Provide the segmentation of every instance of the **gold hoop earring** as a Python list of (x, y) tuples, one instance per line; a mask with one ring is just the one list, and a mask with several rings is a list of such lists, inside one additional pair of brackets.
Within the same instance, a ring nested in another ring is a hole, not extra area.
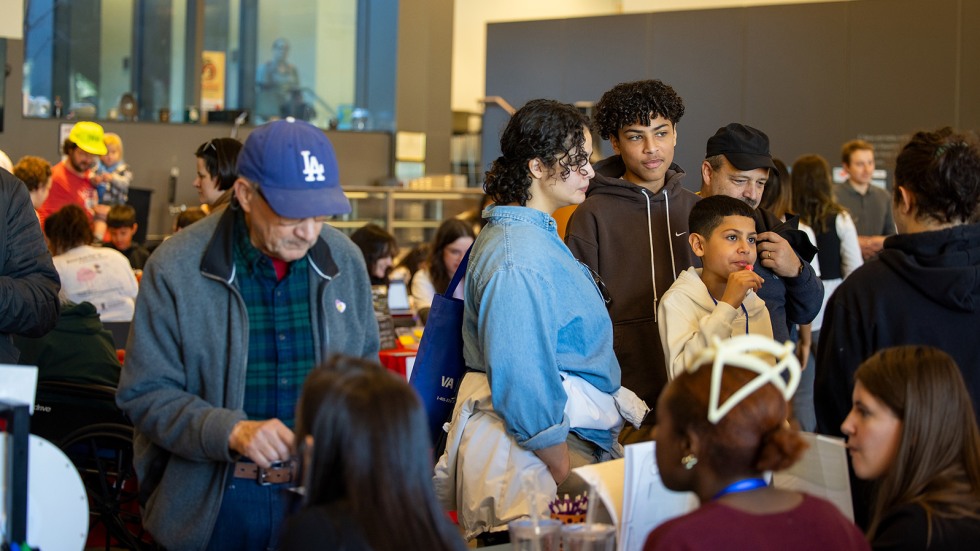
[(687, 455), (681, 459), (681, 463), (686, 470), (691, 470), (697, 465), (698, 461), (697, 457), (693, 453)]

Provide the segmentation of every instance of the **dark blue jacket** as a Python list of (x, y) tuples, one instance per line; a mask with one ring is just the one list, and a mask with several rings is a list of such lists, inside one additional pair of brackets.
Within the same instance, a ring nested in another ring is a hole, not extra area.
[(61, 286), (59, 277), (45, 243), (39, 222), (26, 187), (20, 180), (4, 169), (0, 169), (0, 212), (4, 218), (0, 230), (0, 364), (16, 364), (20, 354), (13, 344), (11, 335), (15, 334), (30, 337), (40, 337), (52, 329), (58, 321), (60, 305), (58, 295)]

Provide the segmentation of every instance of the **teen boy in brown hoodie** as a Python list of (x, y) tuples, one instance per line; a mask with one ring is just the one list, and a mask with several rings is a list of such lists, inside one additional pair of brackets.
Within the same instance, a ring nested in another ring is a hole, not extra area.
[[(671, 87), (657, 79), (619, 84), (604, 94), (595, 107), (593, 125), (601, 137), (609, 140), (616, 154), (595, 164), (595, 176), (590, 183), (586, 199), (571, 216), (567, 228), (566, 243), (574, 255), (598, 274), (608, 291), (608, 308), (614, 327), (614, 349), (622, 369), (622, 385), (634, 391), (654, 410), (657, 399), (667, 381), (664, 354), (658, 330), (657, 308), (660, 298), (670, 287), (678, 275), (696, 262), (688, 242), (688, 215), (699, 197), (682, 187), (683, 169), (672, 162), (677, 138), (677, 124), (684, 113), (683, 100)], [(648, 429), (635, 433), (627, 426), (619, 438), (625, 443), (651, 439)], [(645, 422), (648, 427), (656, 423), (652, 413)]]

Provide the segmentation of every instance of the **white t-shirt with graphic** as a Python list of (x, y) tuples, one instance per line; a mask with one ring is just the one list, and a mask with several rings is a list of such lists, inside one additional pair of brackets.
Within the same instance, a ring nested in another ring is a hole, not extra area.
[(75, 303), (90, 302), (95, 306), (103, 322), (131, 321), (134, 313), (135, 301), (138, 291), (138, 284), (130, 264), (123, 254), (111, 248), (83, 245), (52, 258), (61, 279), (61, 296)]

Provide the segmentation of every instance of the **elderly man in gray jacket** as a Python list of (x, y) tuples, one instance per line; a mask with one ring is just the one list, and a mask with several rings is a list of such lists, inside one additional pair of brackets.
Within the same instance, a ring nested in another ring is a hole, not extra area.
[(239, 157), (232, 206), (201, 221), (163, 243), (150, 258), (144, 271), (117, 400), (135, 424), (135, 459), (146, 528), (167, 549), (275, 549), (289, 489), (296, 481), (292, 422), (296, 404), (306, 372), (336, 352), (378, 361), (379, 341), (366, 267), (359, 249), (344, 235), (324, 223), (327, 216), (350, 212), (350, 206), (340, 187), (335, 153), (323, 132), (306, 123), (286, 120), (263, 125), (250, 135)]

